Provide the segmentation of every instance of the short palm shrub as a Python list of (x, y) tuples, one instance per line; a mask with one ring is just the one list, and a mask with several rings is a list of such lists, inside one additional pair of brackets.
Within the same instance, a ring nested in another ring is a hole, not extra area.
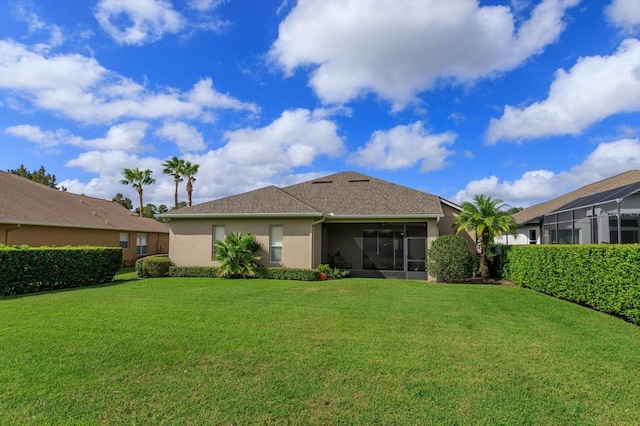
[(449, 282), (462, 281), (471, 277), (474, 266), (474, 257), (468, 248), (466, 241), (462, 237), (455, 235), (445, 235), (436, 239), (433, 243), (427, 254), (427, 269), (429, 274), (441, 282)]
[(257, 254), (264, 246), (256, 240), (254, 234), (242, 233), (232, 233), (227, 235), (224, 241), (216, 241), (214, 260), (219, 261), (218, 276), (226, 278), (241, 278), (254, 277), (259, 266), (258, 262), (262, 257)]

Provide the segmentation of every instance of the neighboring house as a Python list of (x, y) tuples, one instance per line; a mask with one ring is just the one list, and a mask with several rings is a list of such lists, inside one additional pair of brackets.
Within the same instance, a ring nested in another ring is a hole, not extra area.
[(510, 244), (578, 244), (601, 243), (637, 243), (640, 239), (640, 170), (632, 170), (582, 187), (549, 201), (529, 207), (513, 215), (518, 227), (517, 237), (504, 235), (495, 241)]
[(9, 173), (0, 171), (0, 243), (8, 245), (51, 246), (82, 245), (122, 247), (124, 264), (131, 264), (140, 256), (169, 252), (169, 226), (151, 219), (138, 217), (121, 205), (114, 202), (56, 190), (22, 177)]
[(252, 233), (264, 246), (261, 263), (267, 266), (306, 268), (313, 268), (322, 263), (351, 269), (353, 276), (380, 276), (404, 278), (425, 278), (425, 253), (432, 241), (440, 235), (453, 233), (452, 225), (460, 211), (460, 207), (439, 197), (354, 172), (343, 172), (282, 188), (271, 186), (163, 214), (170, 219), (171, 261), (180, 266), (213, 266), (214, 243), (232, 232)]

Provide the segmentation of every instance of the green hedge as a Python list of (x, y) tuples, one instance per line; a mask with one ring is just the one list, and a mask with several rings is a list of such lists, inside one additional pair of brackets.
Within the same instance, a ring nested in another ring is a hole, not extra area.
[(105, 247), (54, 247), (0, 246), (0, 294), (5, 296), (76, 287), (95, 285), (112, 281), (115, 275), (122, 265), (122, 252), (121, 248)]
[(218, 267), (191, 266), (170, 266), (168, 273), (170, 277), (180, 277), (203, 278), (218, 278)]
[(163, 277), (168, 275), (171, 264), (170, 260), (167, 254), (159, 254), (138, 259), (135, 264), (135, 267), (138, 278), (142, 278)]
[[(318, 271), (314, 269), (280, 268), (275, 268), (259, 267), (256, 272), (255, 278), (264, 279), (294, 280), (305, 281), (314, 281), (318, 280)], [(169, 269), (169, 276), (174, 277), (193, 277), (218, 278), (218, 267), (188, 266), (171, 266)]]
[(288, 268), (284, 267), (280, 268), (275, 268), (261, 267), (256, 272), (256, 278), (267, 279), (287, 280), (308, 281), (317, 281), (319, 273), (316, 269)]
[(557, 297), (581, 304), (608, 313), (620, 316), (640, 326), (640, 244), (632, 245), (560, 245), (512, 246), (507, 253), (506, 278), (519, 285)]
[(458, 282), (463, 281), (471, 277), (474, 269), (474, 258), (473, 254), (469, 249), (466, 242), (462, 237), (455, 235), (444, 235), (439, 237), (432, 243), (431, 247), (427, 252), (427, 256), (426, 267), (429, 274), (434, 277), (440, 282)]

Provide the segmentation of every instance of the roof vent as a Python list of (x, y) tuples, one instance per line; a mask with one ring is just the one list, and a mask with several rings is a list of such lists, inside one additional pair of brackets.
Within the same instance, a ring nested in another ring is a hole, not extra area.
[(82, 205), (84, 203), (83, 199), (80, 199), (79, 201)]
[(97, 211), (92, 211), (92, 213), (95, 217), (97, 215)]
[(368, 182), (371, 180), (369, 179), (352, 179), (347, 182), (353, 183), (358, 182)]
[(320, 180), (318, 181), (313, 181), (312, 184), (322, 184), (331, 183), (334, 181), (330, 180)]

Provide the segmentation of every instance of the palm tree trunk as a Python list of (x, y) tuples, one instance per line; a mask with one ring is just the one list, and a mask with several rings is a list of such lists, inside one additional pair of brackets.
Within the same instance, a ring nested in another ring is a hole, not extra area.
[(139, 215), (141, 217), (143, 217), (143, 190), (140, 186), (139, 190), (138, 188), (140, 206)]
[(175, 207), (177, 210), (178, 206), (178, 189), (179, 183), (176, 179), (175, 184), (175, 194), (174, 198), (175, 202)]
[(488, 239), (488, 235), (481, 235), (481, 246), (480, 269), (480, 273), (483, 280), (485, 280), (489, 278), (488, 260), (487, 256), (488, 244), (489, 243)]
[(188, 202), (188, 206), (192, 206), (192, 192), (193, 190), (191, 180), (188, 180), (187, 184)]

